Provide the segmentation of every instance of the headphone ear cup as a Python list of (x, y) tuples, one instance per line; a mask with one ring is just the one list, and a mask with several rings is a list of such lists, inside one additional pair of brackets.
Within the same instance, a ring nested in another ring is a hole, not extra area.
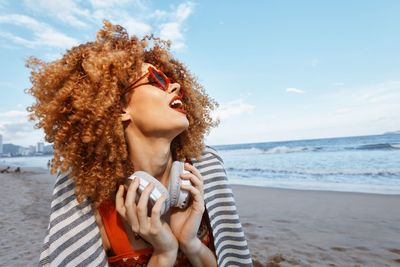
[(184, 180), (180, 177), (181, 173), (188, 172), (184, 170), (184, 162), (174, 161), (171, 168), (169, 180), (169, 186), (168, 190), (170, 195), (170, 203), (171, 207), (185, 208), (188, 205), (190, 196), (189, 192), (181, 189), (181, 185), (182, 183), (187, 184), (191, 184), (190, 181)]
[[(166, 195), (168, 197), (167, 198), (164, 202), (162, 207), (161, 208), (161, 215), (165, 214), (169, 209), (171, 205), (170, 202), (170, 198), (168, 190), (164, 187), (164, 185), (155, 178), (147, 173), (148, 172), (141, 171), (137, 171), (127, 179), (133, 179), (134, 181), (135, 177), (139, 177), (140, 178), (140, 182), (139, 186), (138, 191), (141, 195), (145, 188), (150, 182), (154, 184), (154, 188), (150, 194), (149, 199), (150, 206), (149, 208), (153, 207), (155, 203), (162, 195)], [(139, 199), (139, 197), (137, 194), (135, 202), (137, 203)]]
[(169, 178), (169, 187), (168, 189), (170, 197), (170, 201), (171, 207), (176, 207), (178, 202), (179, 196), (180, 184), (181, 186), (180, 179), (179, 161), (174, 161), (171, 168)]

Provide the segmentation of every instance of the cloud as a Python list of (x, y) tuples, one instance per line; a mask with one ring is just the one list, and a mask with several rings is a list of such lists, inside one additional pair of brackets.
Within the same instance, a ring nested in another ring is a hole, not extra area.
[(290, 117), (294, 114), (282, 114), (279, 120), (286, 123), (286, 125), (275, 125), (275, 129), (285, 129), (285, 127), (293, 128), (285, 130), (299, 133), (302, 132), (307, 138), (336, 136), (376, 134), (400, 129), (400, 88), (400, 81), (388, 81), (354, 88), (345, 88), (319, 96), (315, 96), (312, 101), (313, 109), (297, 115), (294, 119)]
[(28, 113), (27, 111), (13, 110), (9, 110), (11, 111), (1, 112), (0, 113), (0, 121), (1, 123), (5, 123), (19, 121), (19, 122), (23, 121), (27, 121), (28, 117)]
[(33, 125), (26, 122), (15, 122), (11, 123), (8, 123), (4, 124), (1, 126), (2, 130), (3, 131), (5, 136), (13, 137), (15, 140), (15, 136), (18, 135), (25, 134), (29, 133), (33, 131)]
[(143, 10), (147, 9), (146, 5), (146, 1), (134, 0), (90, 0), (90, 2), (93, 8), (96, 9), (116, 8), (131, 6), (136, 7), (134, 8), (139, 9)]
[(170, 21), (160, 25), (160, 36), (162, 39), (171, 40), (172, 44), (172, 49), (178, 50), (182, 49), (186, 47), (183, 33), (184, 31), (184, 24), (192, 12), (194, 8), (194, 4), (191, 2), (187, 2), (179, 5), (176, 11), (169, 15)]
[(43, 131), (34, 129), (34, 123), (28, 120), (28, 112), (19, 110), (11, 110), (4, 112), (0, 112), (0, 132), (3, 136), (3, 143), (12, 143), (18, 145), (26, 146), (33, 145), (39, 141), (43, 141)]
[[(299, 103), (290, 104), (290, 108), (286, 105), (273, 106), (269, 105), (263, 105), (257, 106), (257, 112), (251, 115), (239, 116), (220, 124), (218, 128), (213, 129), (207, 139), (210, 144), (220, 144), (294, 140), (348, 136), (379, 134), (390, 131), (400, 130), (400, 81), (388, 81), (356, 87), (341, 87), (332, 91), (325, 91), (320, 94), (316, 94), (311, 98), (305, 98)], [(229, 115), (229, 110), (235, 109), (235, 105), (223, 105), (224, 107), (229, 106), (227, 114)], [(312, 107), (307, 109), (301, 109), (305, 105)]]
[(107, 19), (113, 22), (121, 25), (125, 27), (129, 34), (134, 34), (140, 37), (153, 32), (162, 39), (171, 41), (172, 45), (171, 49), (176, 50), (180, 50), (186, 47), (184, 35), (185, 30), (184, 26), (189, 16), (193, 13), (194, 3), (190, 2), (181, 3), (176, 9), (166, 10), (159, 10), (161, 9), (151, 10), (151, 9), (146, 1), (136, 1), (128, 0), (120, 1), (114, 0), (110, 1), (96, 0), (92, 0), (91, 2), (93, 9), (92, 15), (95, 20)]
[(160, 37), (163, 39), (167, 40), (171, 40), (173, 43), (173, 48), (178, 50), (184, 48), (185, 46), (184, 42), (183, 41), (183, 35), (181, 30), (181, 26), (179, 23), (175, 22), (169, 22), (171, 23), (166, 23), (161, 25), (160, 28)]
[[(389, 81), (353, 88), (343, 88), (327, 93), (320, 95), (316, 95), (308, 101), (312, 105), (312, 109), (301, 111), (297, 108), (295, 113), (281, 113), (280, 120), (297, 131), (315, 130), (315, 132), (319, 130), (328, 132), (330, 130), (332, 135), (341, 135), (350, 134), (352, 135), (385, 132), (394, 128), (400, 128), (400, 87), (400, 81)], [(274, 125), (283, 129), (287, 126), (283, 125)], [(384, 121), (380, 118), (386, 118)]]
[(33, 35), (33, 39), (31, 40), (24, 38), (8, 32), (1, 32), (0, 35), (4, 38), (8, 39), (13, 42), (30, 48), (34, 48), (43, 46), (47, 46), (61, 48), (68, 48), (74, 46), (78, 44), (77, 40), (62, 33), (56, 30), (51, 26), (45, 23), (40, 22), (33, 18), (25, 15), (15, 14), (5, 15), (0, 16), (0, 23), (10, 24), (22, 27), (31, 30)]
[[(153, 12), (145, 1), (130, 1), (126, 0), (121, 2), (117, 1), (113, 4), (113, 2), (92, 0), (92, 5), (94, 8), (92, 16), (97, 20), (103, 19), (107, 19), (113, 22), (121, 25), (125, 27), (129, 34), (134, 34), (140, 37), (153, 32), (162, 39), (171, 41), (172, 45), (171, 49), (176, 50), (180, 50), (186, 47), (184, 35), (185, 30), (184, 26), (187, 20), (194, 10), (194, 4), (190, 2), (181, 3), (176, 9), (166, 10), (155, 9)], [(127, 12), (132, 9), (136, 9), (131, 12)], [(146, 17), (142, 15), (146, 13)]]
[(24, 5), (31, 10), (39, 14), (44, 15), (55, 17), (56, 19), (67, 23), (75, 27), (87, 27), (89, 26), (87, 22), (84, 21), (90, 18), (89, 10), (84, 8), (73, 1), (57, 0), (50, 0), (52, 1), (44, 0), (24, 0)]
[(300, 94), (305, 93), (305, 91), (297, 88), (287, 88), (286, 91), (288, 93), (295, 93)]
[(12, 42), (16, 44), (24, 46), (30, 48), (35, 48), (36, 45), (37, 47), (37, 43), (33, 41), (29, 40), (26, 39), (19, 36), (17, 36), (7, 32), (0, 32), (0, 37), (2, 37), (5, 39), (7, 39)]
[(325, 99), (329, 100), (333, 100), (344, 105), (348, 105), (356, 107), (368, 105), (373, 104), (377, 104), (386, 105), (390, 103), (394, 104), (400, 102), (400, 81), (387, 81), (383, 82), (354, 88), (344, 88), (340, 90), (335, 90), (335, 92), (326, 95)]
[(150, 17), (156, 19), (164, 19), (168, 16), (168, 12), (167, 12), (163, 10), (155, 10), (151, 15), (150, 13)]
[[(102, 21), (103, 19), (107, 19), (113, 23), (118, 24), (126, 28), (127, 32), (132, 35), (132, 34), (141, 37), (152, 32), (153, 28), (150, 22), (149, 23), (152, 12), (148, 10), (149, 8), (145, 1), (123, 0), (124, 1), (114, 0), (109, 1), (97, 0), (91, 0), (92, 10), (92, 15), (93, 20), (98, 21)], [(142, 15), (146, 13), (146, 16)]]
[(212, 114), (213, 118), (216, 119), (225, 120), (230, 118), (236, 116), (246, 113), (250, 113), (254, 110), (254, 106), (246, 103), (241, 99), (239, 99), (223, 104), (221, 104), (219, 108), (215, 111)]
[(177, 21), (182, 23), (187, 20), (187, 19), (192, 12), (194, 7), (194, 4), (190, 2), (186, 2), (188, 3), (183, 3), (178, 6), (176, 13)]
[[(23, 31), (0, 31), (0, 37), (9, 42), (33, 49), (45, 46), (59, 48), (69, 48), (77, 45), (80, 41), (61, 32), (52, 27), (53, 23), (60, 24), (60, 22), (79, 29), (78, 35), (82, 28), (95, 31), (104, 18), (114, 23), (119, 24), (126, 28), (129, 34), (133, 34), (142, 37), (147, 34), (153, 33), (161, 38), (172, 42), (171, 50), (180, 50), (186, 48), (184, 32), (186, 31), (184, 26), (194, 9), (194, 3), (190, 2), (183, 2), (176, 7), (172, 6), (168, 10), (152, 9), (149, 1), (139, 0), (91, 0), (91, 2), (55, 0), (50, 1), (44, 0), (24, 0), (21, 14), (12, 14), (0, 16), (0, 24), (9, 24), (30, 30), (28, 34)], [(35, 16), (48, 17), (54, 19), (48, 24), (41, 22), (34, 18)], [(28, 11), (33, 17), (22, 15)], [(5, 48), (5, 43), (1, 45)]]
[(146, 35), (144, 34), (149, 34), (152, 30), (152, 26), (147, 23), (128, 16), (125, 16), (119, 23), (118, 21), (119, 24), (124, 26), (128, 32), (128, 33), (137, 35), (142, 36)]

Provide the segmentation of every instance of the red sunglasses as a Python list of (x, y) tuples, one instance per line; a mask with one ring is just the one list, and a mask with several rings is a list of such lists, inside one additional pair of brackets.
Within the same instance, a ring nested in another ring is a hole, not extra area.
[[(154, 84), (162, 90), (167, 91), (171, 82), (169, 78), (162, 72), (158, 70), (157, 70), (151, 66), (148, 66), (148, 71), (134, 82), (127, 87), (126, 92), (127, 93), (135, 88), (136, 88), (142, 85), (150, 84)], [(139, 81), (146, 77), (146, 75), (149, 81), (149, 82), (138, 84)], [(183, 94), (183, 91), (181, 91), (181, 94)]]

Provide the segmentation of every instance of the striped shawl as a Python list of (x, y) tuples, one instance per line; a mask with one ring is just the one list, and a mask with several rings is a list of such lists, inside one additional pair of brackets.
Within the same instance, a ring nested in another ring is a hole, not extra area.
[[(54, 187), (51, 209), (50, 219), (38, 266), (108, 266), (107, 257), (103, 248), (99, 229), (97, 225), (91, 204), (88, 200), (79, 204), (76, 199), (73, 181), (67, 173), (58, 176)], [(228, 183), (223, 161), (214, 149), (207, 146), (204, 151), (199, 161), (193, 160), (193, 164), (201, 173), (204, 179), (204, 194), (206, 209), (208, 213), (214, 239), (214, 244), (216, 251), (218, 266), (252, 266), (251, 258), (240, 222), (231, 188)]]

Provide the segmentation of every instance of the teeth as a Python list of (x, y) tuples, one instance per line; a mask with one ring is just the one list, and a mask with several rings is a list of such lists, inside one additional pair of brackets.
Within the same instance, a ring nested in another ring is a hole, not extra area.
[(172, 108), (176, 108), (182, 106), (182, 101), (178, 99), (177, 99), (173, 101), (172, 101), (170, 105)]
[(182, 104), (182, 102), (181, 101), (177, 99), (178, 100), (174, 100), (172, 103), (172, 105), (178, 104)]

